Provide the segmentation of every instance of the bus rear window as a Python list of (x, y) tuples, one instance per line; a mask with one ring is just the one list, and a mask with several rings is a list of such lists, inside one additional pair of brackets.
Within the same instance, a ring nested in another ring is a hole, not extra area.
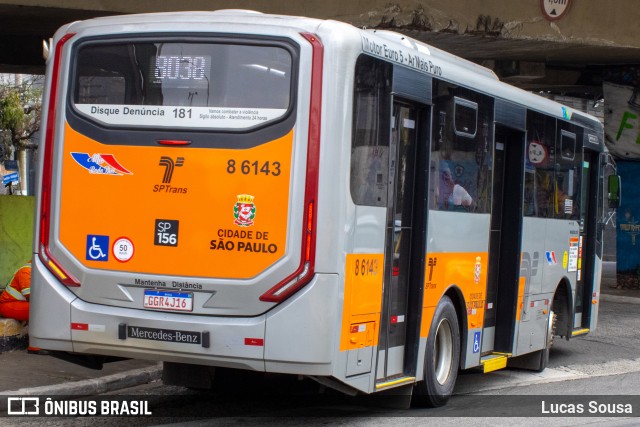
[(290, 50), (282, 46), (238, 44), (166, 42), (114, 43), (83, 43), (77, 51), (72, 81), (73, 103), (76, 112), (103, 125), (134, 127), (156, 127), (210, 129), (242, 129), (251, 128), (278, 119), (285, 115), (291, 105), (292, 71), (293, 56)]

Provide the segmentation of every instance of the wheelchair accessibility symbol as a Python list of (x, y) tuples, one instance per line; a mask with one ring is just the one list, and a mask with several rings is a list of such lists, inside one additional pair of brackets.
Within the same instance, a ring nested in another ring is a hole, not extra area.
[(476, 332), (474, 333), (473, 348), (473, 353), (478, 353), (480, 350), (480, 340), (481, 334), (480, 332)]
[(86, 252), (86, 259), (92, 261), (108, 261), (109, 247), (109, 236), (97, 235), (87, 235)]

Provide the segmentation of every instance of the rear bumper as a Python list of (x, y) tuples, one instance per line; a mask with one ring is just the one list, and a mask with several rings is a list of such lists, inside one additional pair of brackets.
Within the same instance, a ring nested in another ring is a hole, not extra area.
[(309, 285), (288, 300), (263, 315), (254, 317), (215, 317), (132, 309), (83, 302), (54, 278), (39, 261), (34, 264), (33, 275), (30, 332), (30, 345), (44, 349), (102, 355), (217, 366), (262, 371), (310, 375), (330, 375), (332, 371), (332, 356), (339, 326), (338, 281), (336, 275), (317, 274)]

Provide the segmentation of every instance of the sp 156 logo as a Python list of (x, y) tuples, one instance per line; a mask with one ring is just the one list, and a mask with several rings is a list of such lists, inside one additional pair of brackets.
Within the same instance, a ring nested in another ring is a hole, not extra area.
[(161, 246), (178, 246), (178, 234), (179, 222), (178, 220), (156, 219), (155, 224), (155, 232), (154, 245)]

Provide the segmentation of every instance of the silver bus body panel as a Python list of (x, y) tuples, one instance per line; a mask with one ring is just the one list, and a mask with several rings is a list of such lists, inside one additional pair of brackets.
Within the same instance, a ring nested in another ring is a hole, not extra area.
[[(517, 338), (514, 342), (513, 356), (521, 355), (544, 348), (546, 344), (546, 337), (551, 304), (556, 290), (561, 281), (566, 280), (571, 287), (570, 304), (572, 311), (575, 306), (576, 278), (576, 272), (567, 271), (567, 267), (563, 266), (565, 252), (568, 264), (570, 236), (578, 237), (579, 233), (579, 225), (577, 221), (571, 220), (531, 218), (525, 217), (523, 221), (522, 254), (521, 275), (525, 277), (525, 285), (521, 318), (517, 319)], [(547, 254), (554, 254), (556, 262), (547, 259)]]
[(352, 222), (356, 224), (348, 230), (352, 244), (348, 253), (383, 253), (385, 238), (386, 208), (363, 206), (356, 205)]
[[(443, 252), (447, 253), (464, 252), (488, 252), (489, 231), (490, 223), (490, 215), (486, 214), (475, 214), (471, 215), (461, 212), (451, 212), (445, 211), (429, 210), (429, 217), (427, 241), (427, 252), (433, 252), (438, 253)], [(481, 284), (477, 285), (484, 288), (485, 284)]]
[[(34, 257), (32, 261), (30, 308), (30, 318), (37, 321), (31, 321), (29, 325), (29, 335), (30, 345), (34, 347), (60, 351), (73, 351), (71, 331), (71, 323), (70, 306), (77, 297), (65, 286), (56, 279), (42, 263), (38, 257)], [(47, 316), (46, 321), (41, 320), (42, 313), (56, 313), (52, 316)]]
[(331, 375), (333, 357), (339, 338), (334, 332), (340, 329), (340, 306), (334, 302), (339, 299), (339, 284), (337, 275), (317, 274), (313, 281), (295, 296), (266, 314), (264, 359), (266, 370), (270, 372), (295, 373), (309, 375)]
[[(115, 307), (85, 302), (73, 296), (63, 285), (56, 283), (51, 286), (35, 286), (34, 291), (34, 309), (61, 312), (63, 308), (67, 308), (68, 317), (57, 316), (47, 323), (38, 321), (30, 333), (31, 345), (54, 350), (168, 361), (264, 371), (304, 375), (331, 375), (336, 335), (338, 316), (335, 301), (338, 290), (337, 276), (318, 274), (306, 288), (267, 314), (255, 317), (216, 317), (157, 312)], [(133, 338), (118, 339), (119, 324), (143, 328), (161, 329), (167, 331), (210, 332), (211, 342), (209, 349), (195, 344)], [(72, 330), (72, 324), (87, 324), (87, 330)], [(247, 343), (246, 339), (261, 341), (263, 345)], [(41, 271), (43, 266), (38, 265), (34, 270)]]

